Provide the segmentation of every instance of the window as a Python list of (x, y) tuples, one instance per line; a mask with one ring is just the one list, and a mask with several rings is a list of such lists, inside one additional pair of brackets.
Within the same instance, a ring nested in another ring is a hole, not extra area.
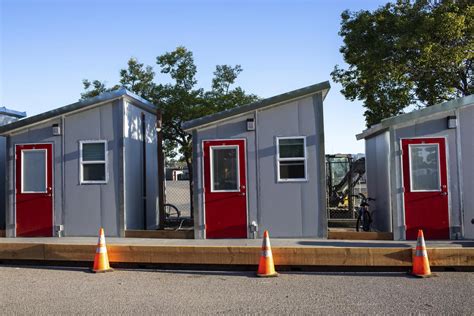
[(306, 137), (277, 137), (277, 165), (278, 181), (306, 181)]
[(239, 167), (238, 146), (211, 146), (211, 153), (212, 168), (211, 173), (211, 192), (239, 192)]
[(107, 175), (107, 160), (106, 156), (107, 150), (107, 145), (106, 141), (80, 141), (80, 180), (81, 184), (107, 183), (108, 178)]
[(21, 184), (21, 189), (22, 193), (47, 193), (47, 172), (46, 159), (47, 152), (43, 149), (32, 149), (30, 150), (22, 150), (22, 162), (21, 177), (22, 179)]
[(439, 151), (438, 144), (409, 144), (410, 170), (411, 191), (415, 192), (420, 191), (441, 191), (439, 157)]

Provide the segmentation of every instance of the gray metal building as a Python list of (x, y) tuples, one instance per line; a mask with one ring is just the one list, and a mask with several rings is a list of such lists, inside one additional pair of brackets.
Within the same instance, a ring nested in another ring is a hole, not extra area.
[(159, 184), (157, 174), (158, 167), (157, 148), (157, 111), (154, 105), (126, 90), (121, 89), (14, 122), (0, 127), (0, 135), (5, 136), (7, 141), (5, 228), (7, 237), (26, 236), (97, 236), (99, 226), (104, 228), (107, 236), (124, 236), (125, 229), (156, 229), (158, 224), (157, 211)]
[(377, 200), (370, 205), (376, 229), (380, 231), (393, 232), (396, 240), (414, 239), (418, 229), (423, 229), (428, 239), (474, 239), (474, 96), (468, 96), (459, 99), (443, 103), (406, 114), (387, 119), (357, 135), (358, 141), (365, 138), (368, 194)]
[[(5, 184), (6, 156), (6, 137), (0, 137), (0, 192), (4, 193), (6, 189)], [(26, 112), (21, 112), (5, 108), (6, 107), (0, 107), (0, 126), (8, 124), (22, 118), (26, 117)], [(6, 202), (5, 198), (5, 194), (0, 194), (0, 237), (4, 236), (5, 232), (5, 206), (4, 208)]]
[(330, 88), (329, 81), (314, 85), (184, 123), (183, 128), (193, 135), (193, 163), (195, 238), (250, 238), (263, 235), (263, 230), (268, 229), (272, 237), (314, 237), (323, 238), (327, 236), (323, 110), (323, 102)]

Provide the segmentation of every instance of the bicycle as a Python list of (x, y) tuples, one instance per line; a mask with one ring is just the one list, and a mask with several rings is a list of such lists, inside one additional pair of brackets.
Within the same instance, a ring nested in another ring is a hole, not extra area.
[(356, 230), (358, 233), (361, 229), (365, 232), (369, 232), (372, 221), (371, 213), (369, 211), (369, 205), (368, 201), (375, 201), (375, 199), (368, 197), (367, 197), (362, 193), (358, 193), (358, 195), (353, 195), (353, 196), (358, 198), (361, 200), (357, 212)]
[(172, 204), (164, 204), (165, 212), (165, 220), (168, 221), (173, 221), (173, 219), (178, 222), (181, 216), (181, 212), (178, 209), (177, 207)]

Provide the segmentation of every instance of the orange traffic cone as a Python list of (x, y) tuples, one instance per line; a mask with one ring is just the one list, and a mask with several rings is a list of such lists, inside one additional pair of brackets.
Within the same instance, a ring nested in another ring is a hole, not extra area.
[(99, 236), (97, 248), (94, 260), (94, 264), (93, 267), (92, 272), (97, 273), (106, 272), (110, 272), (114, 270), (110, 268), (107, 251), (105, 240), (104, 232), (103, 228), (100, 228), (99, 232)]
[(262, 248), (262, 253), (260, 258), (257, 276), (262, 277), (269, 277), (278, 276), (278, 274), (275, 270), (271, 247), (270, 243), (269, 234), (267, 230), (265, 230), (263, 239)]
[(419, 277), (429, 277), (432, 275), (431, 272), (424, 238), (423, 231), (420, 229), (418, 232), (417, 244), (416, 245), (415, 254), (413, 257), (413, 264), (412, 275)]

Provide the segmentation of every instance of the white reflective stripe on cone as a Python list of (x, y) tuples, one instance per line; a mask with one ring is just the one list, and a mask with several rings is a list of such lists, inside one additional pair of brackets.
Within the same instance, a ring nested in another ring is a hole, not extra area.
[(264, 238), (263, 247), (266, 248), (270, 248), (270, 242), (269, 238)]
[(426, 249), (422, 250), (416, 250), (416, 256), (421, 257), (419, 256), (426, 257), (427, 257), (427, 253)]
[(98, 247), (96, 251), (96, 253), (105, 253), (107, 252), (106, 247)]
[(421, 238), (421, 237), (417, 239), (417, 245), (422, 247), (426, 247), (424, 238)]
[(268, 250), (262, 250), (262, 256), (265, 257), (270, 257), (272, 256), (272, 252), (271, 249), (266, 249)]

